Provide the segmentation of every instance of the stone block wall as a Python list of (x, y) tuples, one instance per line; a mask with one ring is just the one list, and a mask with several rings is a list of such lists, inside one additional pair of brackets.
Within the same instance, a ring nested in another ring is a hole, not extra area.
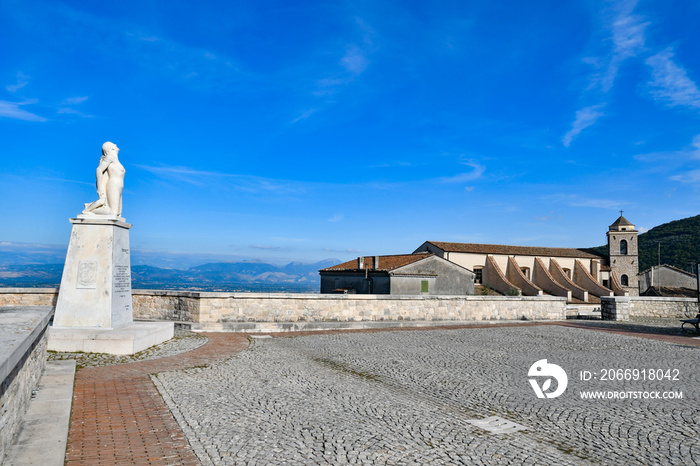
[(179, 321), (186, 322), (199, 322), (200, 300), (200, 293), (196, 292), (178, 291), (150, 290), (132, 290), (132, 303), (133, 315), (134, 319), (155, 320)]
[(700, 312), (700, 308), (696, 299), (688, 298), (646, 297), (625, 297), (618, 296), (614, 297), (601, 297), (601, 311), (603, 320), (627, 320), (631, 317), (657, 317), (683, 319), (695, 317), (696, 314)]
[(10, 448), (17, 437), (22, 420), (28, 408), (32, 393), (37, 387), (47, 359), (48, 324), (52, 313), (51, 308), (46, 307), (29, 311), (13, 312), (12, 308), (0, 310), (0, 325), (6, 333), (0, 336), (0, 369), (0, 464), (4, 464)]
[(488, 320), (515, 320), (520, 319), (539, 320), (565, 319), (565, 298), (551, 297), (420, 296), (346, 295), (282, 294), (268, 294), (246, 293), (235, 294), (215, 293), (202, 293), (200, 299), (200, 323), (233, 322), (325, 322), (400, 321), (426, 320), (431, 321)]
[(0, 288), (0, 306), (55, 306), (58, 298), (58, 288)]

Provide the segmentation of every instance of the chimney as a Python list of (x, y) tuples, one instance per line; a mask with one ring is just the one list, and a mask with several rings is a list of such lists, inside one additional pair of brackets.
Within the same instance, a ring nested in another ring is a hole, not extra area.
[(379, 269), (379, 256), (374, 256), (374, 269)]
[(362, 257), (358, 257), (358, 269), (360, 269), (360, 270), (364, 268), (364, 258)]

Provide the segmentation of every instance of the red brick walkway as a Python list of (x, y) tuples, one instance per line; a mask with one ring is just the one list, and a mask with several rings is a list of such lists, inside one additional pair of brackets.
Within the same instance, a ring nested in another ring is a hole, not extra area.
[[(149, 374), (207, 364), (233, 355), (248, 347), (248, 338), (246, 334), (228, 333), (207, 333), (208, 343), (190, 352), (166, 358), (120, 365), (79, 369), (76, 377), (66, 459), (66, 465), (198, 465), (199, 463), (182, 431), (150, 379)], [(554, 322), (543, 325), (560, 325), (659, 340), (679, 344), (700, 346), (700, 341), (689, 336), (675, 336), (638, 332), (587, 325), (583, 323)], [(455, 329), (460, 328), (490, 328), (539, 325), (544, 323), (530, 323), (470, 325), (463, 326), (354, 330), (295, 332), (272, 335), (288, 337), (334, 333)]]
[(79, 370), (76, 376), (66, 458), (66, 465), (198, 465), (199, 463), (188, 442), (150, 378), (149, 374), (201, 365), (229, 357), (245, 349), (248, 345), (247, 335), (228, 333), (208, 333), (209, 342), (193, 351), (170, 357), (121, 365), (85, 368)]

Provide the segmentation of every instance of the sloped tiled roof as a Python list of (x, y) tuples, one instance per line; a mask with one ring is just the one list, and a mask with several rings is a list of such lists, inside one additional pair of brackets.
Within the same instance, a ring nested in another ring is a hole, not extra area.
[(609, 227), (631, 226), (634, 226), (625, 217), (621, 216)]
[(490, 244), (460, 243), (429, 241), (428, 242), (447, 252), (454, 252), (484, 254), (537, 256), (556, 257), (567, 257), (591, 259), (600, 259), (606, 257), (601, 254), (592, 253), (585, 250), (574, 248), (560, 248), (525, 246), (497, 245)]
[[(364, 266), (363, 269), (358, 269), (358, 259), (353, 260), (320, 270), (320, 272), (341, 271), (356, 271), (363, 270), (390, 271), (418, 261), (434, 255), (429, 253), (422, 253), (420, 254), (392, 255), (380, 256), (367, 256), (363, 257)], [(375, 257), (378, 257), (378, 268), (374, 263)]]

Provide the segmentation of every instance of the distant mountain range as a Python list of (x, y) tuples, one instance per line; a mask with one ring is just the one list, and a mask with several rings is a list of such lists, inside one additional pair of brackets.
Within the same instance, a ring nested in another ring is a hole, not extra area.
[[(222, 256), (209, 254), (173, 254), (154, 251), (132, 250), (132, 288), (181, 289), (209, 291), (318, 292), (320, 288), (319, 270), (342, 262), (333, 258), (310, 264), (294, 262), (281, 266), (254, 260), (235, 260), (237, 256), (223, 256), (232, 260), (221, 261)], [(15, 287), (59, 286), (66, 252), (66, 246), (0, 242), (0, 286)], [(700, 260), (700, 215), (660, 225), (638, 236), (639, 248), (640, 272), (658, 263), (660, 243), (661, 262), (688, 271)], [(607, 255), (608, 246), (600, 246), (592, 249)]]
[[(339, 259), (329, 259), (315, 263), (292, 262), (283, 266), (279, 266), (259, 261), (241, 261), (213, 262), (189, 267), (179, 268), (158, 267), (151, 265), (134, 265), (158, 253), (152, 252), (132, 251), (132, 287), (136, 289), (182, 289), (206, 291), (306, 292), (318, 292), (320, 288), (320, 279), (318, 270), (340, 263)], [(56, 246), (5, 242), (0, 244), (0, 286), (9, 287), (57, 287), (60, 283), (67, 248)], [(216, 257), (212, 255), (180, 254), (171, 255), (163, 254), (160, 258), (154, 261), (168, 264), (176, 262), (185, 263)]]

